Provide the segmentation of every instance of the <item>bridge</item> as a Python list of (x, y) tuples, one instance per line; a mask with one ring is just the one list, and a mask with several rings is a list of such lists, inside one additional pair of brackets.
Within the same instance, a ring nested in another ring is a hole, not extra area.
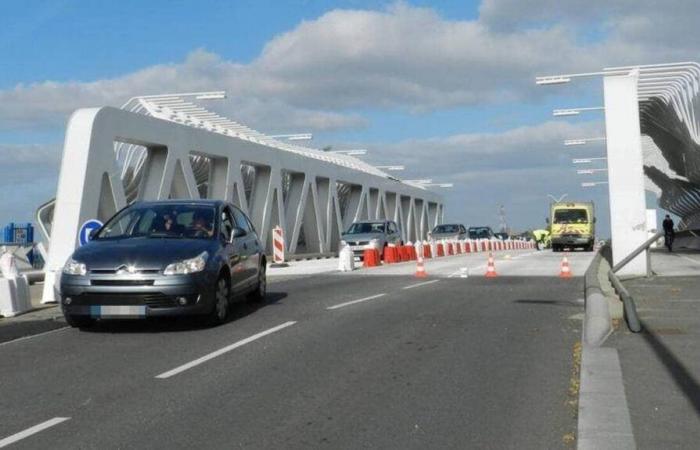
[[(236, 303), (224, 324), (214, 328), (184, 320), (102, 321), (84, 331), (67, 327), (55, 305), (0, 322), (0, 377), (0, 411), (12, 411), (0, 423), (0, 447), (13, 444), (58, 448), (119, 446), (287, 448), (374, 446), (380, 448), (555, 448), (577, 444), (581, 448), (632, 448), (640, 435), (667, 449), (678, 442), (659, 438), (658, 429), (640, 414), (658, 403), (674, 413), (672, 426), (697, 438), (697, 343), (692, 332), (700, 303), (695, 297), (700, 261), (694, 253), (643, 252), (617, 273), (636, 276), (655, 271), (655, 277), (624, 282), (638, 299), (644, 334), (628, 332), (621, 302), (609, 282), (608, 271), (642, 244), (652, 231), (644, 191), (656, 192), (660, 206), (682, 217), (681, 245), (692, 249), (699, 216), (697, 99), (700, 71), (695, 63), (606, 68), (594, 73), (541, 77), (540, 84), (560, 84), (579, 76), (602, 77), (613, 245), (598, 252), (553, 253), (526, 239), (431, 238), (427, 233), (443, 220), (446, 203), (420, 180), (404, 181), (355, 157), (295, 145), (263, 134), (206, 109), (191, 99), (198, 94), (134, 97), (122, 107), (79, 109), (69, 120), (57, 195), (36, 211), (47, 259), (45, 283), (31, 286), (33, 305), (57, 303), (56, 284), (67, 258), (80, 243), (82, 226), (93, 219), (103, 223), (121, 208), (143, 199), (224, 199), (240, 207), (253, 221), (265, 253), (272, 255), (272, 227), (282, 228), (287, 267), (268, 267), (269, 290), (262, 303)], [(339, 271), (340, 233), (356, 220), (395, 220), (402, 236), (393, 259), (357, 261), (355, 270)], [(652, 387), (644, 377), (646, 368), (654, 375)]]

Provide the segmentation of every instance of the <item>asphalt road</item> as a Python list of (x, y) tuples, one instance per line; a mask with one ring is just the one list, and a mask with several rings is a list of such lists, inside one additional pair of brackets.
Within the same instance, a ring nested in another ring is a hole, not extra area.
[(0, 447), (13, 441), (13, 448), (515, 448), (521, 449), (566, 448), (565, 436), (576, 430), (575, 407), (568, 405), (573, 349), (581, 334), (582, 279), (562, 280), (556, 277), (442, 278), (417, 279), (398, 275), (324, 275), (272, 282), (267, 302), (261, 306), (239, 305), (228, 323), (217, 328), (197, 328), (187, 321), (109, 323), (88, 331), (66, 329), (0, 345)]

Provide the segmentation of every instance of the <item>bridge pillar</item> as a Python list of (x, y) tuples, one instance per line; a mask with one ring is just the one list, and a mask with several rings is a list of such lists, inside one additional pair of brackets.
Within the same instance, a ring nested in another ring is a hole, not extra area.
[[(637, 87), (638, 77), (638, 70), (633, 70), (628, 75), (616, 76), (605, 76), (604, 81), (605, 113), (608, 170), (609, 178), (609, 201), (613, 264), (621, 261), (647, 239), (646, 212), (646, 203), (644, 185), (643, 161)], [(647, 260), (645, 251), (629, 263), (618, 273), (621, 275), (647, 275)]]

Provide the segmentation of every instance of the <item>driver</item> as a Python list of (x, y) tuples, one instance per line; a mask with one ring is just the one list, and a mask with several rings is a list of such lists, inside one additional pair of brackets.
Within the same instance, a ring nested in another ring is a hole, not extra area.
[(192, 224), (192, 232), (193, 236), (198, 238), (205, 237), (211, 237), (213, 234), (213, 228), (211, 225), (211, 221), (208, 221), (205, 216), (201, 213), (195, 213)]

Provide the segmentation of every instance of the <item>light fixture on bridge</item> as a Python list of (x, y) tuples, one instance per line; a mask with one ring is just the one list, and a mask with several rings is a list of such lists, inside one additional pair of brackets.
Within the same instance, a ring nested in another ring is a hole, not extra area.
[(553, 110), (553, 116), (557, 117), (566, 116), (578, 116), (581, 112), (599, 110), (604, 110), (604, 107), (587, 107), (585, 108), (577, 108), (557, 109)]
[(608, 182), (606, 181), (598, 181), (596, 182), (583, 182), (582, 181), (581, 186), (585, 188), (588, 187), (594, 187), (599, 185), (608, 184)]
[(285, 134), (273, 135), (269, 135), (270, 138), (277, 139), (285, 139), (290, 141), (307, 140), (313, 140), (313, 133), (298, 133), (296, 134)]
[(423, 185), (432, 183), (434, 181), (431, 179), (416, 179), (414, 180), (402, 180), (406, 183)]
[(601, 169), (585, 169), (577, 170), (577, 174), (594, 174), (600, 172), (607, 172), (607, 169), (599, 168)]
[(391, 171), (401, 171), (405, 170), (405, 166), (403, 165), (388, 165), (384, 166), (375, 166), (377, 169)]
[(594, 161), (603, 160), (607, 160), (607, 158), (605, 157), (593, 157), (589, 158), (581, 158), (573, 159), (572, 162), (574, 164), (588, 164), (593, 162)]
[(593, 142), (606, 141), (606, 138), (602, 137), (601, 137), (596, 138), (574, 139), (565, 140), (564, 143), (565, 146), (569, 146), (584, 145)]
[(366, 149), (349, 149), (347, 150), (334, 150), (327, 152), (329, 153), (342, 154), (350, 156), (356, 156), (368, 154)]

